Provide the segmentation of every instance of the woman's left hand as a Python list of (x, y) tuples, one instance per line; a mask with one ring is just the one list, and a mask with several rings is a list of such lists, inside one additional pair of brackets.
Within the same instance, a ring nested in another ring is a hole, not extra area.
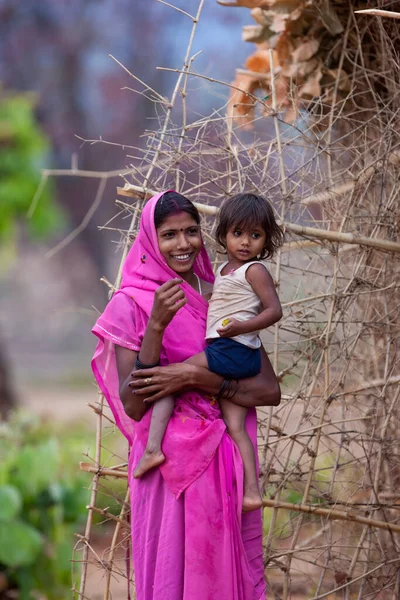
[(178, 363), (160, 367), (155, 367), (148, 369), (136, 370), (131, 373), (132, 380), (128, 384), (131, 389), (133, 394), (137, 396), (146, 396), (146, 402), (152, 403), (168, 395), (174, 394), (179, 391), (181, 391), (185, 388), (190, 388), (191, 381), (192, 365), (183, 363)]

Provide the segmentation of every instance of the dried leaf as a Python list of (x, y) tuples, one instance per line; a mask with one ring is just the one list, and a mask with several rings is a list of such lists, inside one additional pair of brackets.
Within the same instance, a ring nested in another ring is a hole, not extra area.
[(290, 61), (292, 55), (293, 49), (292, 43), (290, 37), (286, 33), (282, 33), (279, 37), (275, 46), (275, 49), (277, 53), (279, 65), (283, 65), (289, 61)]
[(259, 25), (266, 27), (273, 33), (280, 33), (287, 29), (287, 21), (294, 21), (300, 18), (302, 14), (302, 8), (298, 7), (296, 9), (296, 3), (288, 2), (282, 2), (281, 4), (277, 4), (273, 10), (267, 10), (260, 8), (253, 9), (251, 13), (253, 17)]
[(284, 31), (285, 31), (288, 17), (288, 14), (275, 14), (270, 25), (269, 26), (270, 30), (274, 32), (275, 33), (280, 33)]
[(292, 21), (296, 21), (302, 17), (303, 13), (303, 8), (301, 7), (297, 7), (296, 9), (291, 11), (289, 14), (289, 20)]
[(268, 28), (257, 25), (249, 25), (242, 28), (242, 37), (243, 41), (259, 43), (269, 38), (268, 34), (269, 32)]
[(338, 90), (349, 92), (351, 89), (351, 81), (348, 75), (345, 71), (337, 69), (326, 69), (326, 73), (332, 77), (334, 81), (338, 80)]
[(344, 29), (338, 17), (336, 12), (331, 3), (330, 0), (324, 0), (320, 10), (321, 10), (320, 14), (322, 22), (328, 31), (333, 35), (337, 35), (343, 32)]
[(236, 78), (232, 85), (241, 89), (231, 89), (231, 94), (228, 103), (228, 115), (234, 118), (238, 118), (241, 125), (248, 125), (253, 121), (254, 103), (254, 99), (247, 94), (253, 94), (261, 85), (260, 81), (256, 78), (242, 73), (237, 73)]
[(307, 61), (289, 64), (282, 67), (281, 71), (284, 76), (289, 78), (298, 79), (304, 79), (317, 68), (320, 63), (319, 59), (313, 58)]
[(335, 571), (334, 574), (334, 578), (337, 585), (341, 585), (345, 584), (348, 580), (348, 575), (346, 572), (342, 571)]
[(316, 39), (311, 39), (301, 43), (294, 51), (292, 55), (292, 62), (303, 62), (308, 60), (314, 56), (319, 49), (320, 41)]
[[(264, 73), (270, 73), (270, 54), (269, 50), (258, 50), (246, 59), (246, 68), (253, 72)], [(274, 66), (278, 66), (278, 61), (277, 52), (273, 51)]]
[(258, 7), (251, 10), (251, 15), (254, 20), (260, 25), (263, 26), (268, 26), (270, 21), (269, 20), (263, 9), (259, 7)]
[(319, 97), (321, 94), (321, 88), (320, 81), (322, 77), (322, 71), (321, 67), (313, 72), (306, 82), (301, 88), (299, 92), (299, 96), (305, 98), (310, 98)]
[(272, 8), (276, 11), (280, 11), (289, 13), (298, 7), (300, 1), (296, 0), (265, 0), (263, 4), (265, 7)]

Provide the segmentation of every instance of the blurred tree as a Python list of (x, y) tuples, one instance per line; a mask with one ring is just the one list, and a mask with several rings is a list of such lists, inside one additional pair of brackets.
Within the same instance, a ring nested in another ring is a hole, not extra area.
[[(49, 152), (49, 143), (35, 121), (34, 110), (34, 96), (30, 94), (14, 94), (0, 91), (0, 142), (2, 150), (2, 160), (0, 166), (0, 237), (1, 243), (0, 250), (3, 254), (11, 245), (15, 248), (17, 240), (18, 224), (23, 219), (26, 224), (29, 234), (34, 237), (42, 237), (52, 232), (62, 221), (61, 211), (52, 200), (51, 190), (48, 184), (43, 191), (30, 219), (25, 220), (40, 181), (40, 167), (44, 165)], [(0, 263), (2, 267), (7, 266)]]
[[(25, 224), (29, 235), (38, 238), (45, 236), (54, 231), (63, 221), (62, 213), (53, 200), (50, 186), (46, 186), (30, 219), (25, 219), (40, 182), (40, 168), (44, 163), (49, 150), (48, 141), (37, 125), (34, 114), (34, 96), (30, 94), (18, 94), (0, 90), (0, 143), (2, 160), (0, 166), (0, 276), (15, 256), (21, 223)], [(9, 369), (6, 363), (6, 353), (0, 338), (0, 414), (4, 416), (15, 402), (15, 398), (10, 381)]]

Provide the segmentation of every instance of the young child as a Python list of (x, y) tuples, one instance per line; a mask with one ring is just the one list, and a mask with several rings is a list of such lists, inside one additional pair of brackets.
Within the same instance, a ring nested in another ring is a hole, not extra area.
[[(236, 380), (257, 375), (261, 368), (261, 357), (259, 332), (280, 320), (282, 311), (273, 280), (261, 259), (271, 258), (282, 242), (282, 232), (275, 220), (272, 205), (263, 197), (250, 193), (242, 193), (224, 202), (219, 212), (216, 234), (217, 241), (226, 251), (229, 260), (218, 268), (208, 311), (206, 337), (209, 344), (205, 351), (190, 358), (186, 362), (207, 368), (232, 382), (223, 388), (227, 393), (219, 399), (222, 415), (230, 435), (237, 445), (244, 464), (244, 483), (243, 512), (260, 508), (262, 504), (256, 472), (256, 460), (253, 446), (245, 427), (247, 409), (233, 402)], [(174, 404), (173, 397), (166, 397), (154, 404), (147, 446), (143, 456), (134, 472), (134, 477), (139, 477), (152, 467), (160, 465), (165, 459), (161, 449), (161, 444)]]

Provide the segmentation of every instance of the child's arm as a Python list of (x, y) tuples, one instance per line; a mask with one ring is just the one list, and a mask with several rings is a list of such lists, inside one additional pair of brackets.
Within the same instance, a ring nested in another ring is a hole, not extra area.
[(264, 309), (260, 314), (245, 321), (239, 321), (236, 319), (229, 319), (229, 323), (225, 326), (217, 330), (221, 337), (231, 337), (264, 329), (279, 321), (282, 317), (282, 310), (280, 302), (276, 292), (273, 280), (267, 269), (261, 264), (253, 264), (246, 270), (246, 278), (256, 295), (259, 297)]

